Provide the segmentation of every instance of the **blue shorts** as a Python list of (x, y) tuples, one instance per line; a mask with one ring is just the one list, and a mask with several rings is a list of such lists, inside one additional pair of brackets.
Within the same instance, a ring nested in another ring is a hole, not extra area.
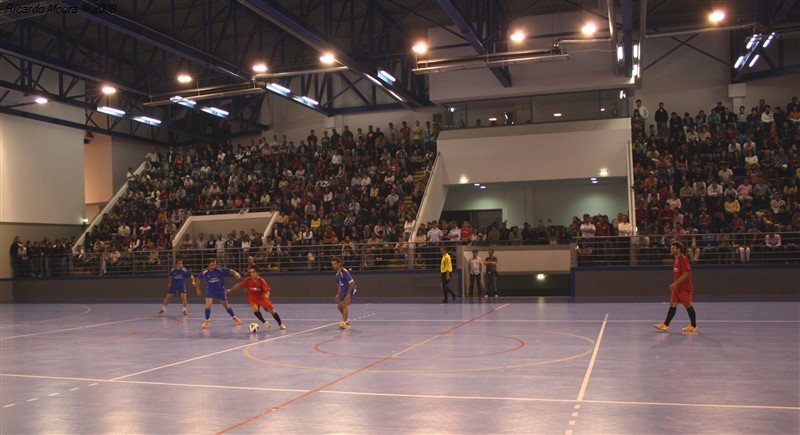
[[(355, 288), (352, 290), (352, 294), (350, 296), (351, 302), (355, 300), (357, 293), (357, 288)], [(344, 301), (347, 295), (346, 291), (344, 292), (340, 292), (338, 301)]]
[(206, 293), (206, 298), (213, 298), (225, 301), (227, 300), (226, 290), (224, 289), (220, 289), (218, 290), (207, 290)]
[(175, 289), (173, 288), (169, 288), (167, 293), (170, 294), (185, 294), (186, 292), (185, 286), (184, 288), (179, 288)]

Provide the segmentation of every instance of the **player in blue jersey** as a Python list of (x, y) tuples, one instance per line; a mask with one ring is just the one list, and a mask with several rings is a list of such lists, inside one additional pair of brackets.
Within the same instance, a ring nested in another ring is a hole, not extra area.
[(188, 269), (183, 266), (182, 260), (177, 260), (175, 267), (169, 271), (168, 278), (168, 289), (163, 302), (163, 305), (158, 314), (161, 315), (165, 313), (170, 300), (174, 295), (179, 294), (181, 297), (183, 309), (182, 314), (187, 317), (187, 305), (186, 282), (187, 278), (191, 280), (192, 286), (196, 286), (195, 278)]
[(210, 310), (214, 299), (219, 299), (226, 310), (237, 325), (241, 325), (241, 320), (236, 317), (227, 300), (226, 290), (224, 282), (224, 277), (230, 274), (234, 275), (237, 279), (241, 278), (240, 274), (234, 270), (223, 267), (218, 267), (215, 257), (209, 260), (209, 266), (201, 271), (196, 282), (196, 288), (198, 296), (202, 296), (200, 285), (201, 280), (206, 280), (205, 316), (205, 320), (201, 327), (206, 330), (210, 322)]
[(342, 266), (342, 261), (335, 256), (332, 260), (332, 268), (336, 271), (337, 289), (337, 293), (334, 300), (337, 302), (338, 309), (342, 315), (342, 320), (339, 324), (340, 329), (345, 329), (352, 323), (349, 317), (349, 306), (357, 293), (357, 286), (349, 271)]

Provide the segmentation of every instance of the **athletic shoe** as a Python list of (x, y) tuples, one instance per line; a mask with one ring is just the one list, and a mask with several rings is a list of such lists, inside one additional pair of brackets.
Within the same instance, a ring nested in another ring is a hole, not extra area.
[(654, 324), (654, 327), (662, 331), (667, 331), (669, 330), (669, 326), (663, 323), (659, 323), (661, 324)]
[(182, 311), (182, 314), (185, 316), (189, 315), (187, 313), (187, 309), (184, 308)]
[(237, 325), (241, 325), (242, 323), (240, 319), (238, 317), (234, 316), (233, 315), (232, 319), (236, 324)]
[(158, 315), (162, 315), (166, 312), (165, 311), (163, 308), (159, 310)]
[(497, 298), (500, 296), (496, 294), (492, 297)]
[(697, 327), (695, 326), (689, 325), (686, 327), (682, 328), (682, 331), (685, 332), (695, 332), (697, 331)]
[(352, 324), (352, 320), (348, 318), (345, 322), (346, 325), (350, 325)]
[(264, 324), (263, 323), (265, 329), (269, 329), (270, 328), (270, 324), (269, 323), (265, 321)]
[(338, 325), (340, 329), (346, 329), (347, 327), (346, 323), (344, 321), (340, 321)]
[(286, 330), (286, 328), (285, 324), (280, 324), (279, 329), (282, 330)]
[(202, 329), (207, 329), (209, 324), (210, 324), (210, 319), (209, 321), (208, 319), (204, 321), (202, 325)]
[(483, 298), (489, 298), (489, 295), (487, 294), (488, 295), (484, 295)]

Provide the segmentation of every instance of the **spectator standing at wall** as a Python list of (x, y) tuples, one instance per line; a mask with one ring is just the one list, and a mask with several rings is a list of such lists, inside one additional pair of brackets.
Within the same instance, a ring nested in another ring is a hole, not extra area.
[(20, 236), (15, 236), (14, 240), (10, 247), (9, 253), (9, 257), (11, 262), (12, 270), (12, 276), (16, 277), (20, 275), (21, 263), (20, 247), (22, 244)]
[(478, 290), (477, 296), (481, 297), (483, 293), (483, 287), (481, 281), (481, 277), (483, 261), (478, 255), (478, 249), (472, 249), (472, 257), (468, 261), (468, 268), (470, 280), (468, 295), (469, 297), (473, 297), (474, 284), (477, 282)]
[(649, 110), (644, 106), (643, 105), (641, 99), (637, 99), (635, 102), (635, 109), (633, 110), (638, 110), (640, 114), (645, 121), (646, 122), (649, 117)]
[(491, 297), (498, 298), (497, 281), (498, 272), (497, 269), (498, 258), (494, 256), (494, 249), (488, 249), (488, 255), (484, 261), (484, 265), (486, 266), (485, 276), (486, 284), (486, 294), (482, 297), (486, 298)]
[(660, 138), (666, 137), (668, 132), (667, 125), (669, 118), (669, 114), (665, 108), (663, 102), (659, 102), (659, 107), (654, 114), (654, 118), (656, 122), (657, 126), (657, 130)]

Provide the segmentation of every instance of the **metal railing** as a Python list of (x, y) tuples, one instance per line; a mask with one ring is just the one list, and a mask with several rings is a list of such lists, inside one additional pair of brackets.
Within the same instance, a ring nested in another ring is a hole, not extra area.
[[(439, 270), (441, 257), (438, 245), (383, 242), (379, 243), (326, 245), (320, 244), (241, 248), (174, 250), (147, 250), (125, 251), (108, 250), (104, 252), (62, 255), (45, 255), (29, 258), (14, 264), (15, 277), (45, 277), (166, 274), (179, 258), (194, 273), (206, 267), (212, 258), (216, 259), (218, 264), (239, 271), (245, 270), (249, 264), (254, 264), (264, 271), (281, 272), (317, 272), (330, 270), (332, 258), (337, 257), (343, 260), (345, 267), (354, 270)], [(451, 254), (456, 250), (454, 245)]]
[[(219, 265), (242, 271), (251, 263), (265, 271), (280, 272), (317, 272), (330, 270), (330, 260), (335, 257), (342, 259), (346, 267), (353, 270), (439, 270), (441, 257), (440, 244), (403, 242), (380, 242), (355, 244), (298, 244), (282, 246), (219, 249), (107, 251), (64, 255), (39, 255), (13, 263), (14, 277), (43, 277), (166, 274), (179, 258), (191, 270), (196, 272), (207, 266), (211, 258), (216, 259)], [(800, 232), (780, 233), (780, 245), (775, 244), (774, 233), (741, 233), (669, 235), (644, 235), (629, 237), (598, 237), (573, 239), (571, 245), (574, 253), (572, 265), (582, 267), (670, 265), (674, 259), (669, 252), (672, 240), (679, 240), (686, 245), (686, 254), (693, 264), (800, 264)], [(456, 243), (448, 243), (454, 269), (459, 267)], [(474, 246), (483, 249), (488, 245), (481, 242), (472, 243), (460, 242), (466, 250)], [(512, 246), (533, 244), (506, 241), (491, 246)]]
[(581, 266), (617, 266), (662, 265), (672, 264), (674, 258), (670, 253), (670, 244), (676, 240), (682, 242), (686, 248), (686, 255), (693, 264), (800, 264), (800, 232), (778, 233), (781, 242), (777, 244), (773, 233), (749, 232), (747, 233), (732, 233), (669, 235), (642, 235), (630, 237), (605, 237), (575, 238), (574, 243), (576, 255), (574, 265)]

